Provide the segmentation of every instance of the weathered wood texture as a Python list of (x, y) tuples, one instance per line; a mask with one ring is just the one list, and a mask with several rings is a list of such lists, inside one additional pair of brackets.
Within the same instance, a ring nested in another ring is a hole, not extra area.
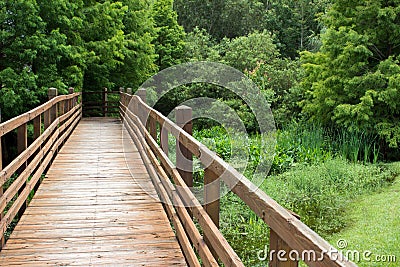
[[(353, 266), (358, 266), (339, 253), (338, 257), (331, 259), (326, 251), (334, 251), (334, 247), (289, 212), (247, 179), (244, 175), (240, 173), (207, 148), (207, 147), (195, 139), (189, 133), (149, 106), (137, 96), (130, 96), (126, 94), (122, 94), (122, 104), (126, 105), (120, 109), (130, 113), (126, 109), (127, 99), (132, 99), (133, 113), (140, 115), (140, 113), (147, 114), (177, 139), (178, 142), (201, 161), (203, 165), (207, 167), (208, 172), (213, 173), (218, 177), (239, 197), (271, 228), (288, 247), (301, 253), (305, 251), (313, 250), (321, 261), (316, 261), (305, 259), (307, 265), (315, 267), (326, 266), (326, 267)], [(223, 244), (224, 238), (219, 236), (220, 233), (208, 214), (197, 205), (197, 199), (191, 197), (190, 191), (185, 187), (185, 183), (175, 167), (166, 157), (148, 132), (143, 131), (146, 141), (155, 153), (163, 168), (174, 180), (175, 184), (181, 186), (180, 194), (184, 203), (193, 207), (193, 213), (207, 238), (222, 262), (228, 262), (234, 255), (232, 251), (228, 252)]]
[(1, 266), (65, 266), (69, 265), (90, 266), (186, 266), (185, 260), (170, 224), (156, 193), (136, 146), (131, 140), (124, 140), (120, 120), (109, 118), (95, 118), (82, 120), (58, 154), (34, 198), (0, 254)]

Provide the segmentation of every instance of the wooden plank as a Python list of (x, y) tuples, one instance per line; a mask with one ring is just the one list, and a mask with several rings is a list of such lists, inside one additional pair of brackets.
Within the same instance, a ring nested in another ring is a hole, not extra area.
[[(126, 116), (128, 129), (137, 146), (142, 145), (146, 151), (140, 150), (139, 151), (144, 159), (149, 158), (151, 162), (144, 160), (148, 169), (156, 168), (158, 173), (161, 177), (160, 179), (155, 174), (153, 183), (156, 185), (158, 192), (162, 194), (164, 202), (167, 208), (173, 205), (175, 208), (185, 230), (199, 254), (205, 266), (218, 266), (218, 264), (192, 220), (192, 219), (175, 189), (164, 170), (160, 164), (144, 139), (144, 137), (140, 135), (140, 131), (130, 118)], [(176, 217), (175, 212), (171, 210), (170, 214), (171, 218)], [(188, 246), (185, 242), (183, 245)], [(162, 193), (165, 192), (168, 196)], [(132, 129), (135, 133), (131, 132)], [(189, 258), (192, 255), (188, 255)], [(136, 116), (137, 121), (139, 120)]]
[(41, 133), (42, 123), (42, 117), (43, 116), (39, 115), (38, 116), (34, 118), (33, 122), (34, 128), (34, 134), (33, 136), (34, 140), (35, 140), (40, 137)]
[[(17, 150), (18, 154), (22, 153), (26, 150), (27, 146), (27, 124), (23, 124), (17, 128)], [(18, 212), (18, 215), (20, 219), (26, 208), (27, 204), (26, 201), (20, 208)], [(25, 187), (27, 178), (26, 178), (21, 182), (23, 183), (19, 186), (18, 195), (20, 195), (22, 191)], [(27, 162), (25, 160), (25, 162), (21, 164), (21, 166), (18, 171), (18, 173), (20, 173), (25, 170), (26, 166), (27, 166)], [(4, 209), (0, 209), (1, 212)]]
[(161, 129), (160, 136), (160, 141), (161, 147), (165, 154), (168, 156), (168, 138), (168, 133), (167, 129), (160, 124)]
[(46, 111), (51, 108), (54, 104), (66, 99), (74, 99), (80, 96), (82, 94), (80, 93), (73, 93), (75, 94), (59, 96), (28, 112), (0, 124), (0, 136), (2, 136), (8, 133), (22, 125), (28, 122)]
[[(277, 253), (272, 254), (272, 258), (271, 258), (269, 263), (269, 267), (298, 267), (298, 261), (292, 261), (289, 256), (292, 249), (287, 245), (285, 241), (278, 236), (272, 229), (270, 232), (270, 244), (269, 251), (273, 251)], [(278, 253), (277, 252), (279, 251), (285, 251), (285, 256), (283, 257), (287, 260), (285, 261), (280, 261), (277, 257)]]
[[(219, 228), (220, 218), (220, 182), (219, 177), (213, 172), (209, 169), (207, 167), (204, 171), (204, 208), (207, 213), (217, 228)], [(212, 248), (212, 244), (210, 240), (206, 234), (205, 237), (205, 241), (208, 246)], [(213, 254), (217, 259), (217, 252), (213, 249), (211, 249)]]
[(158, 146), (156, 142), (151, 137), (144, 127), (139, 121), (138, 117), (133, 114), (128, 109), (127, 114), (130, 115), (126, 117), (135, 119), (136, 125), (142, 128), (140, 131), (144, 136), (149, 145), (149, 149), (148, 153), (154, 152), (168, 174), (172, 176), (177, 187), (176, 189), (181, 196), (186, 207), (191, 207), (194, 216), (198, 221), (203, 231), (208, 237), (213, 244), (213, 247), (221, 260), (225, 265), (234, 266), (244, 266), (240, 259), (220, 232), (191, 191), (189, 187), (186, 184), (173, 164)]
[(168, 130), (172, 134), (194, 155), (200, 159), (205, 166), (209, 166), (210, 169), (218, 175), (225, 174), (221, 178), (233, 192), (237, 195), (285, 241), (291, 248), (300, 252), (306, 250), (312, 250), (316, 252), (318, 257), (323, 256), (323, 260), (318, 262), (306, 261), (309, 266), (356, 266), (353, 262), (349, 261), (341, 254), (333, 260), (324, 252), (333, 250), (335, 248), (322, 238), (266, 194), (256, 186), (250, 182), (247, 178), (221, 159), (214, 153), (164, 116), (159, 112), (152, 109), (137, 97), (136, 100), (141, 109), (145, 109), (157, 122), (164, 125)]
[[(181, 176), (185, 182), (188, 187), (193, 187), (193, 156), (191, 152), (177, 139), (176, 154), (176, 166)], [(176, 115), (176, 124), (186, 132), (190, 135), (192, 135), (192, 108), (185, 106), (180, 106), (175, 109)]]
[[(40, 187), (4, 248), (0, 253), (0, 261), (7, 266), (34, 266), (53, 265), (102, 266), (106, 265), (151, 266), (186, 266), (185, 260), (174, 233), (171, 228), (167, 217), (152, 185), (137, 149), (133, 149), (125, 155), (121, 145), (124, 139), (120, 137), (122, 133), (121, 124), (108, 118), (104, 121), (97, 119), (83, 119), (59, 152)], [(90, 142), (89, 146), (77, 146), (88, 136), (94, 140), (102, 140), (103, 134), (111, 137), (103, 142)], [(63, 138), (68, 136), (73, 125), (55, 142), (55, 146), (62, 144)], [(42, 163), (39, 173), (52, 157), (51, 151)], [(130, 176), (129, 167), (139, 170), (137, 180), (135, 171)], [(79, 121), (79, 111), (74, 116), (73, 122)], [(30, 183), (23, 193), (28, 194)], [(120, 148), (118, 152), (112, 148), (116, 145)], [(30, 182), (34, 183), (38, 177), (34, 176)], [(18, 199), (14, 205), (21, 205)], [(78, 153), (70, 153), (74, 148)], [(124, 159), (133, 155), (133, 159)], [(111, 148), (108, 153), (105, 147)], [(75, 157), (79, 152), (79, 158)]]

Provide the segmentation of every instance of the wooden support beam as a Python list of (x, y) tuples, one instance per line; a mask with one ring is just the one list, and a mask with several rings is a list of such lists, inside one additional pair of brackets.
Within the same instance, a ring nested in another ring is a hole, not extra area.
[[(297, 260), (293, 260), (293, 256), (298, 256), (289, 254), (292, 250), (286, 242), (274, 231), (270, 227), (270, 243), (269, 250), (271, 254), (267, 256), (270, 258), (269, 267), (298, 267), (298, 263), (299, 264)], [(280, 260), (278, 257), (278, 252), (280, 256), (284, 253), (278, 251), (285, 251), (285, 253), (283, 257), (285, 260)], [(290, 211), (288, 211), (298, 219), (300, 219), (300, 216)]]
[(42, 117), (43, 116), (39, 115), (33, 119), (34, 131), (34, 135), (33, 137), (35, 141), (41, 134), (42, 120), (41, 122)]
[[(68, 102), (68, 111), (69, 111), (74, 107), (76, 103), (74, 102), (76, 101), (75, 98), (71, 98)], [(71, 87), (67, 90), (69, 90), (69, 94), (74, 94), (75, 90), (73, 87)]]
[[(176, 149), (176, 166), (181, 176), (185, 182), (188, 187), (193, 187), (193, 162), (192, 164), (193, 156), (192, 154), (178, 139)], [(176, 114), (176, 124), (181, 128), (187, 132), (188, 134), (192, 135), (192, 109), (187, 106), (180, 106), (175, 109)]]
[[(204, 171), (204, 208), (207, 213), (210, 217), (217, 228), (219, 228), (220, 216), (220, 181), (218, 176), (214, 172), (207, 168)], [(207, 245), (210, 249), (214, 257), (218, 260), (218, 255), (213, 248), (212, 244), (206, 234), (204, 238)]]
[(160, 123), (161, 130), (160, 131), (160, 141), (161, 147), (165, 154), (168, 156), (168, 132), (167, 128), (163, 127)]
[[(136, 93), (142, 100), (142, 101), (146, 103), (147, 100), (146, 95), (147, 97), (146, 89), (141, 88), (139, 89), (138, 89)], [(129, 92), (128, 93), (129, 95)]]
[[(146, 125), (146, 113), (145, 109), (142, 109), (138, 107), (137, 112), (137, 114), (141, 121), (143, 125)], [(142, 100), (145, 104), (147, 100), (146, 95), (146, 89), (141, 88), (137, 90), (136, 95), (140, 97), (141, 101)]]
[(156, 140), (157, 140), (157, 124), (154, 118), (153, 118), (149, 116), (148, 125), (149, 132), (153, 139)]
[[(25, 151), (27, 147), (27, 123), (23, 124), (17, 128), (17, 149), (18, 155)], [(20, 219), (26, 208), (27, 204), (27, 202), (25, 202), (21, 207), (18, 212), (18, 215)], [(19, 168), (18, 173), (22, 173), (25, 169), (27, 165), (27, 162), (26, 162)], [(20, 195), (23, 191), (24, 190), (26, 185), (26, 181), (25, 181), (18, 191), (18, 195)]]
[(108, 103), (108, 96), (107, 91), (109, 90), (105, 87), (104, 86), (102, 95), (103, 101), (103, 117), (107, 117), (108, 109), (107, 107)]
[[(54, 106), (49, 109), (50, 113), (49, 115), (50, 119), (49, 123), (51, 124), (57, 117), (57, 104), (54, 105)], [(57, 95), (57, 89), (55, 88), (49, 88), (48, 91), (48, 99), (50, 100), (56, 97)]]

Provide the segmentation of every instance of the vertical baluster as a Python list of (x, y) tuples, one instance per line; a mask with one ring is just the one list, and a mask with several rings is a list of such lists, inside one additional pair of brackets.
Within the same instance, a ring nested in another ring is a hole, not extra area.
[(160, 134), (160, 141), (161, 147), (165, 154), (168, 156), (168, 130), (162, 125), (159, 126), (161, 127)]
[(107, 91), (109, 90), (105, 87), (103, 90), (103, 117), (107, 117), (108, 113), (108, 96)]
[[(270, 260), (269, 267), (298, 267), (298, 262), (299, 261), (290, 259), (290, 253), (292, 249), (287, 244), (274, 230), (270, 228), (270, 247), (269, 245), (270, 250), (268, 250), (272, 253), (272, 257)], [(280, 261), (277, 257), (277, 255), (279, 251), (285, 251), (284, 258), (288, 260), (285, 261)], [(293, 216), (294, 216), (300, 220), (300, 216), (291, 212)], [(302, 253), (301, 251), (297, 253)]]
[[(50, 108), (50, 125), (57, 117), (57, 104), (54, 104), (53, 107)], [(48, 99), (50, 100), (56, 97), (57, 95), (57, 89), (55, 88), (49, 88), (48, 91)]]
[[(219, 228), (220, 216), (220, 184), (219, 177), (213, 171), (208, 168), (204, 169), (204, 208), (207, 213), (210, 217), (216, 226)], [(213, 249), (213, 246), (207, 236), (204, 236), (205, 241), (213, 255), (218, 260), (217, 252)]]
[[(193, 165), (192, 161), (193, 157), (191, 152), (178, 140), (176, 147), (176, 166), (181, 176), (185, 182), (187, 186), (192, 187), (193, 185)], [(176, 115), (176, 124), (192, 136), (192, 109), (187, 106), (180, 106), (175, 109)]]
[[(68, 104), (67, 111), (70, 111), (74, 106), (74, 98), (72, 98), (68, 100)], [(74, 89), (75, 88), (71, 87), (69, 89), (69, 94), (74, 94)]]
[[(42, 116), (40, 113), (38, 116), (33, 119), (34, 133), (34, 137), (33, 135), (34, 140), (35, 140), (40, 137), (42, 133), (41, 131), (42, 123), (42, 119), (41, 121)], [(34, 189), (35, 193), (38, 190), (41, 180), (40, 178), (38, 182), (35, 186)], [(40, 146), (39, 149), (40, 152), (42, 147), (42, 146)]]
[[(17, 150), (18, 154), (21, 154), (27, 147), (27, 125), (25, 122), (24, 124), (18, 127), (17, 130)], [(27, 202), (25, 202), (21, 207), (18, 213), (19, 218), (21, 218), (26, 208), (27, 204)], [(22, 193), (26, 186), (26, 181), (25, 181), (18, 191), (18, 196)], [(20, 168), (18, 171), (19, 174), (23, 172), (27, 166), (27, 162), (25, 162)]]
[[(138, 103), (137, 111), (137, 115), (140, 119), (143, 125), (146, 126), (146, 116), (145, 112), (143, 108), (140, 108), (140, 104)], [(146, 97), (146, 89), (140, 88), (136, 93), (141, 99), (145, 104), (147, 100)]]

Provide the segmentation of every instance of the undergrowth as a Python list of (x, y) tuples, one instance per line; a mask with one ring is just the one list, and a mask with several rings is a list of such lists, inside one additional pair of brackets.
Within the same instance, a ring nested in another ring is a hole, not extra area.
[[(294, 123), (276, 132), (276, 138), (275, 151), (273, 159), (268, 155), (269, 151), (260, 145), (260, 136), (254, 135), (247, 139), (230, 138), (222, 127), (215, 127), (194, 132), (195, 137), (224, 159), (229, 162), (233, 147), (239, 143), (246, 143), (248, 147), (248, 166), (244, 174), (250, 178), (256, 166), (264, 159), (271, 159), (269, 176), (265, 173), (258, 173), (258, 180), (264, 180), (260, 188), (285, 208), (289, 209), (300, 215), (302, 221), (323, 237), (327, 237), (342, 230), (348, 223), (343, 215), (354, 199), (379, 190), (384, 187), (390, 185), (398, 174), (379, 161), (380, 155), (377, 138), (360, 132), (350, 132), (343, 130), (324, 129), (316, 125), (303, 125)], [(258, 254), (269, 242), (269, 230), (265, 223), (260, 219), (233, 193), (229, 193), (221, 198), (221, 230), (228, 241), (244, 262), (246, 266), (266, 266), (266, 262), (258, 260)], [(198, 172), (194, 177), (202, 177), (201, 168), (197, 168)]]

